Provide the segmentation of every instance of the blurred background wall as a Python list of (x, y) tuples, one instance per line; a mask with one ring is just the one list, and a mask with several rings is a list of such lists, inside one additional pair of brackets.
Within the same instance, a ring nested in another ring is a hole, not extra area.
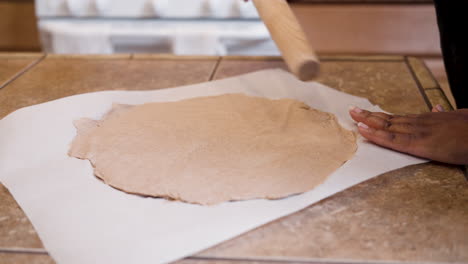
[(41, 47), (40, 46), (39, 36), (37, 28), (37, 20), (35, 15), (34, 2), (33, 0), (0, 0), (0, 51), (40, 51)]

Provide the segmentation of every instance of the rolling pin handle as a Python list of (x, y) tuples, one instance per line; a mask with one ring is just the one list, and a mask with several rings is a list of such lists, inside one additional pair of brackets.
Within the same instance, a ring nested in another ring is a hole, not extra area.
[(286, 0), (253, 0), (259, 14), (269, 31), (274, 41), (280, 50), (285, 61), (290, 71), (298, 78), (303, 81), (307, 81), (316, 77), (319, 73), (320, 63), (313, 49), (309, 43), (303, 30), (296, 17), (289, 6)]

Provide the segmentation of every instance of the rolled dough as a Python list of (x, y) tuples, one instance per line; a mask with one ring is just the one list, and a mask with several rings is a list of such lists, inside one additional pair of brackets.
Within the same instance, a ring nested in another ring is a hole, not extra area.
[(297, 100), (287, 99), (274, 100), (237, 94), (226, 94), (218, 96), (201, 97), (174, 102), (150, 103), (136, 106), (114, 105), (111, 111), (101, 120), (81, 119), (74, 122), (77, 129), (77, 136), (73, 141), (69, 152), (70, 156), (89, 160), (93, 166), (95, 175), (111, 186), (129, 193), (172, 199), (204, 205), (211, 205), (227, 201), (242, 200), (258, 198), (277, 199), (311, 190), (322, 182), (334, 171), (353, 156), (357, 148), (355, 133), (341, 127), (334, 115), (316, 110)]

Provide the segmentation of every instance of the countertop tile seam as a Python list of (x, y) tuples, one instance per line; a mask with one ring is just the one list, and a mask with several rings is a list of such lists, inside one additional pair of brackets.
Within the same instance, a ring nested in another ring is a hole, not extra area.
[(61, 54), (45, 53), (46, 59), (51, 59), (72, 60), (128, 60), (132, 57), (130, 53), (108, 54)]
[(25, 254), (31, 254), (48, 255), (48, 253), (45, 249), (41, 248), (28, 248), (10, 247), (6, 248), (4, 247), (0, 247), (0, 253), (12, 253), (16, 254), (20, 253)]
[(16, 80), (17, 79), (34, 67), (38, 64), (45, 59), (46, 55), (44, 53), (44, 55), (35, 60), (29, 64), (21, 70), (14, 75), (9, 79), (2, 84), (0, 84), (0, 91), (5, 87)]
[(218, 60), (221, 56), (211, 55), (179, 55), (165, 54), (161, 53), (161, 54), (156, 53), (154, 54), (136, 53), (132, 53), (129, 58), (133, 60), (154, 60), (169, 61), (167, 60), (174, 61), (185, 61), (189, 60), (210, 61)]
[(40, 52), (0, 52), (0, 59), (30, 59), (39, 58), (45, 55), (44, 53)]
[(223, 59), (223, 57), (219, 57), (216, 62), (209, 77), (208, 81), (212, 81), (216, 75), (216, 74), (218, 70), (219, 66), (221, 63)]
[(443, 91), (441, 88), (437, 87), (433, 87), (431, 88), (427, 88), (423, 89), (426, 91), (437, 90), (444, 92)]
[[(439, 87), (437, 88), (429, 88), (424, 90), (427, 91), (438, 91), (442, 94), (442, 98), (440, 98), (447, 102), (447, 104), (451, 106), (451, 105), (446, 94), (445, 94), (444, 90), (443, 90)], [(453, 108), (449, 109), (452, 110), (453, 110)]]
[[(424, 91), (432, 105), (438, 104), (442, 104), (442, 105), (445, 109), (446, 110), (450, 110), (450, 111), (454, 110), (453, 106), (450, 103), (445, 93), (442, 89), (434, 88), (430, 89), (425, 89)], [(434, 96), (439, 98), (443, 101), (441, 102), (437, 102), (437, 100), (434, 100)], [(440, 94), (436, 95), (433, 95), (434, 92), (438, 92)]]
[(416, 74), (409, 61), (407, 55), (405, 58), (405, 63), (408, 69), (418, 88), (420, 93), (424, 100), (428, 108), (428, 110), (429, 112), (432, 108), (432, 104), (424, 91), (426, 91), (425, 90), (422, 85)]
[[(443, 92), (442, 88), (432, 72), (423, 60), (417, 57), (411, 57), (418, 60), (421, 60), (422, 67), (426, 72), (426, 73), (432, 80), (432, 81), (435, 85), (436, 86), (423, 87), (425, 90), (437, 88), (441, 89)], [(412, 63), (408, 61), (410, 64)]]
[[(431, 89), (438, 88), (443, 91), (439, 83), (435, 77), (433, 73), (428, 67), (424, 61), (422, 61), (422, 66), (425, 70), (428, 75), (429, 75), (432, 80), (436, 85), (435, 87), (422, 87), (426, 90)], [(414, 58), (421, 60), (419, 58), (415, 57)]]

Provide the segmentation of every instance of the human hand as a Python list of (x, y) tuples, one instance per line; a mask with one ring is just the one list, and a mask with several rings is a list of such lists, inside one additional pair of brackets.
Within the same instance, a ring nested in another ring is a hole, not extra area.
[(361, 135), (374, 143), (390, 149), (433, 160), (447, 163), (464, 165), (468, 164), (468, 108), (450, 112), (444, 112), (440, 106), (433, 108), (433, 112), (416, 115), (401, 116), (363, 110), (354, 106), (350, 111), (350, 115), (358, 124), (358, 129)]

